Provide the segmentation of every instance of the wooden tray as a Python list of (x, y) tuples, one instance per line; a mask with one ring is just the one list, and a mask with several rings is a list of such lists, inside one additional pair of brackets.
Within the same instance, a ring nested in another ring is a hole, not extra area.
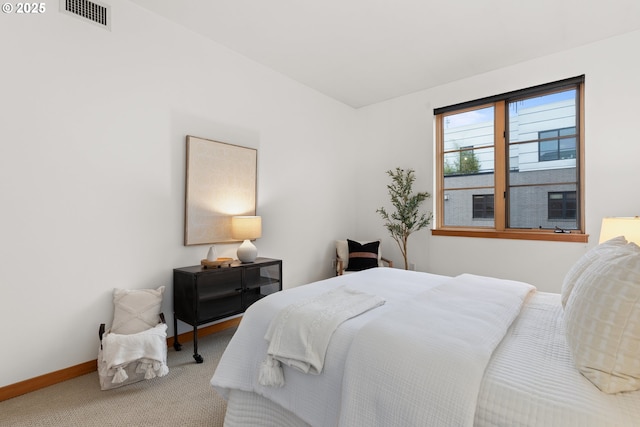
[(216, 268), (229, 267), (232, 262), (233, 262), (233, 258), (218, 258), (217, 260), (213, 261), (209, 261), (206, 259), (202, 259), (201, 261), (201, 265), (206, 269)]

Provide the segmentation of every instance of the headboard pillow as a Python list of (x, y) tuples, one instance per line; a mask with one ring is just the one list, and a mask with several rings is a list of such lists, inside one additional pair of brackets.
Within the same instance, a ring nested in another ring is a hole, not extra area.
[(616, 256), (616, 249), (623, 247), (628, 243), (623, 236), (619, 236), (600, 244), (590, 250), (581, 257), (572, 267), (565, 276), (561, 290), (561, 302), (563, 307), (566, 307), (567, 302), (576, 282), (585, 270), (588, 267), (597, 259), (603, 257)]
[(564, 318), (566, 329), (566, 337), (575, 363), (581, 373), (602, 391), (610, 394), (628, 391), (640, 390), (640, 248), (632, 242), (615, 250), (615, 256), (597, 258), (585, 269), (576, 282), (565, 307)]

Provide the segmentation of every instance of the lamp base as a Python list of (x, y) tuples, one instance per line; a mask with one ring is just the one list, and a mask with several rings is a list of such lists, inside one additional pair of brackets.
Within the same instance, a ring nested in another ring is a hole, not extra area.
[(244, 240), (244, 241), (237, 250), (237, 254), (238, 260), (244, 263), (250, 263), (254, 262), (257, 256), (257, 249), (250, 240)]

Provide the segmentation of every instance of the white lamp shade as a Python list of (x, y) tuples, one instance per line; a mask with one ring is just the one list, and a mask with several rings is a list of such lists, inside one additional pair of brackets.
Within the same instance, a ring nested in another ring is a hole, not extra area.
[(261, 216), (233, 216), (231, 222), (231, 226), (232, 238), (240, 240), (249, 240), (259, 238), (261, 237)]
[(633, 242), (640, 245), (640, 216), (634, 217), (615, 217), (603, 218), (599, 242), (601, 243), (619, 236), (624, 236), (628, 242)]

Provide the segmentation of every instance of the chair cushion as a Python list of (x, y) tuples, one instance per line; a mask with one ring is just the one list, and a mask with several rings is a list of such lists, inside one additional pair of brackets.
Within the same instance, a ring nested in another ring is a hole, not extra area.
[(113, 301), (114, 305), (114, 317), (111, 329), (111, 333), (122, 334), (133, 334), (141, 332), (154, 327), (159, 323), (159, 315), (161, 311), (162, 300), (165, 287), (162, 286), (156, 289), (144, 289), (136, 290), (114, 289)]
[(578, 279), (570, 295), (565, 308), (564, 317), (567, 341), (575, 363), (580, 372), (603, 392), (611, 393), (640, 390), (640, 310), (640, 248), (631, 243), (616, 249), (617, 256), (596, 258), (584, 271)]
[(362, 244), (362, 243), (348, 239), (347, 239), (349, 251), (349, 261), (346, 270), (349, 271), (358, 271), (378, 267), (378, 261), (380, 241), (375, 241)]

